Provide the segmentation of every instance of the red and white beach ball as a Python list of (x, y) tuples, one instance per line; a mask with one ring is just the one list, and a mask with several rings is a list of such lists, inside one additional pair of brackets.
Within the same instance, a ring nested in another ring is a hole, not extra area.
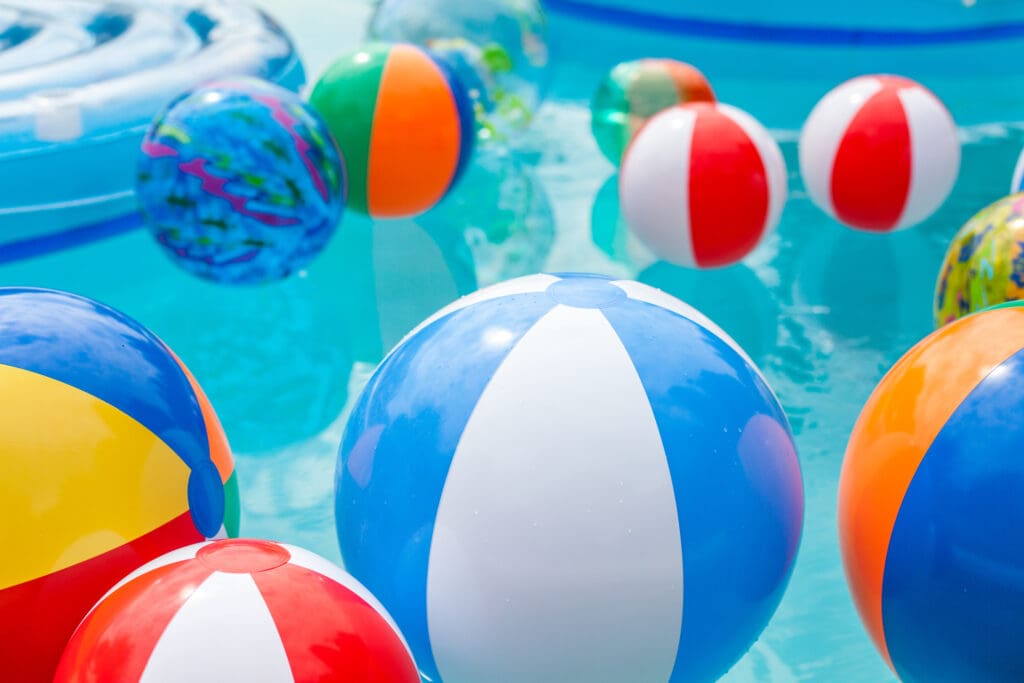
[(691, 103), (671, 107), (654, 116), (638, 133), (624, 155), (619, 178), (620, 204), (624, 217), (636, 236), (662, 259), (686, 267), (713, 268), (738, 262), (755, 249), (777, 224), (787, 196), (787, 174), (781, 150), (764, 127), (746, 112), (721, 103)]
[(222, 683), (229, 680), (250, 683), (349, 683), (356, 681), (387, 683), (419, 683), (419, 675), (406, 644), (390, 616), (362, 584), (324, 558), (296, 547), (264, 541), (235, 539), (196, 544), (165, 555), (144, 566), (120, 582), (89, 613), (72, 636), (60, 664), (54, 683)]
[(940, 207), (953, 188), (959, 171), (961, 151), (955, 122), (944, 104), (930, 91), (914, 81), (897, 76), (873, 75), (855, 78), (833, 89), (813, 109), (802, 130), (799, 145), (800, 168), (809, 196), (815, 204), (846, 225), (866, 231), (885, 232), (902, 229), (924, 221)]

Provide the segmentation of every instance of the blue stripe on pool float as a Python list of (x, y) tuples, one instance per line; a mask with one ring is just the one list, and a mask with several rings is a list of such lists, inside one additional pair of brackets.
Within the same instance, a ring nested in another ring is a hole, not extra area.
[(194, 506), (193, 516), (201, 532), (208, 536), (216, 534), (223, 514), (223, 501), (211, 500), (211, 507), (206, 509), (202, 493), (212, 491), (215, 496), (219, 478), (211, 463), (206, 428), (198, 401), (184, 372), (160, 340), (143, 326), (125, 315), (96, 301), (68, 293), (36, 288), (1, 288), (0, 293), (0, 363), (30, 371), (67, 384), (98, 398), (121, 411), (148, 429), (172, 449), (192, 470), (189, 486), (190, 504)]
[(725, 39), (767, 43), (817, 45), (860, 45), (906, 47), (1024, 38), (1024, 22), (1011, 22), (962, 28), (922, 30), (853, 28), (826, 26), (773, 25), (724, 21), (682, 16), (669, 16), (629, 9), (596, 6), (579, 0), (546, 0), (545, 6), (552, 11), (587, 19), (647, 30), (712, 39)]
[(962, 681), (975, 680), (1006, 681), (1024, 681), (1024, 662), (1020, 647), (1021, 616), (1024, 612), (1024, 547), (1020, 534), (1024, 526), (1024, 461), (1020, 452), (1024, 428), (1020, 417), (1024, 408), (1024, 386), (1018, 380), (1024, 370), (1024, 351), (1019, 351), (984, 378), (954, 412), (928, 449), (905, 494), (888, 546), (882, 592), (884, 633), (891, 657), (902, 681)]
[[(473, 411), (494, 373), (527, 331), (556, 305), (544, 292), (511, 295), (470, 305), (436, 320), (393, 351), (369, 381), (353, 411), (340, 448), (335, 512), (344, 563), (382, 601), (411, 643), (429, 643), (426, 599), (429, 558), (435, 518), (452, 458)], [(431, 650), (413, 652), (420, 671), (434, 680), (440, 679)], [(384, 372), (393, 377), (429, 376), (432, 381), (410, 380), (402, 385), (377, 383)], [(479, 344), (484, 331), (491, 328), (507, 331), (493, 343)], [(363, 443), (355, 441), (356, 435), (364, 435)], [(415, 491), (412, 497), (395, 493)], [(439, 374), (439, 366), (449, 370)]]
[[(692, 321), (655, 305), (633, 300), (630, 305), (608, 307), (602, 311), (625, 346), (648, 396), (666, 453), (676, 503), (683, 555), (683, 601), (682, 630), (671, 681), (677, 683), (718, 679), (733, 663), (737, 654), (747, 651), (781, 600), (799, 541), (803, 510), (793, 505), (787, 473), (798, 469), (786, 418), (771, 392), (750, 365), (728, 343)], [(791, 457), (790, 469), (772, 464)]]
[(142, 227), (144, 220), (141, 213), (134, 213), (107, 220), (68, 229), (61, 232), (48, 234), (0, 245), (0, 264), (9, 263), (45, 255), (118, 235)]

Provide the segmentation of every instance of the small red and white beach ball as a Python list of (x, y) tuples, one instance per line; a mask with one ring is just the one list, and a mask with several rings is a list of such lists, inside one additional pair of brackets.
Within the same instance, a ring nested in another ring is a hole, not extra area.
[(388, 613), (358, 581), (322, 557), (293, 546), (264, 541), (234, 539), (192, 545), (162, 556), (125, 578), (106, 595), (84, 619), (68, 643), (54, 683), (222, 683), (230, 680), (251, 683), (419, 683), (419, 676), (408, 647)]
[(691, 103), (671, 107), (654, 116), (638, 133), (624, 155), (619, 178), (619, 194), (622, 213), (634, 233), (659, 258), (682, 266), (704, 268), (725, 266), (740, 261), (758, 246), (777, 224), (787, 196), (787, 174), (781, 150), (764, 127), (749, 114), (722, 103)]
[(885, 232), (906, 228), (926, 220), (941, 206), (953, 188), (959, 171), (961, 151), (955, 122), (944, 104), (930, 91), (914, 81), (897, 76), (873, 75), (855, 78), (840, 85), (824, 96), (812, 111), (802, 130), (799, 145), (800, 169), (809, 195), (814, 203), (845, 225), (866, 231)]

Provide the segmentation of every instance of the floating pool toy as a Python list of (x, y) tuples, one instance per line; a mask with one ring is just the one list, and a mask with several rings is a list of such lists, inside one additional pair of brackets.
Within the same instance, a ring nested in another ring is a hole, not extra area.
[(823, 97), (810, 114), (801, 132), (799, 147), (800, 168), (809, 196), (816, 205), (844, 224), (861, 230), (883, 232), (904, 229), (926, 220), (941, 206), (951, 191), (958, 176), (961, 154), (956, 124), (946, 107), (933, 93), (914, 81), (896, 76), (874, 75), (855, 78), (840, 85)]
[(1018, 541), (1024, 518), (1024, 499), (1019, 495), (1024, 477), (1024, 425), (1018, 417), (1024, 408), (1024, 308), (1013, 306), (974, 314), (941, 328), (913, 347), (884, 377), (867, 402), (851, 435), (839, 483), (839, 525), (842, 553), (850, 588), (864, 624), (884, 658), (903, 681), (1016, 681), (1024, 678), (1024, 545)]
[(705, 76), (693, 66), (673, 59), (642, 59), (618, 64), (604, 79), (591, 102), (591, 128), (600, 150), (614, 164), (619, 165), (626, 148), (637, 132), (652, 116), (674, 105), (690, 102), (715, 102), (715, 95)]
[(290, 91), (255, 79), (214, 82), (183, 95), (157, 117), (143, 142), (139, 163), (138, 197), (155, 239), (175, 262), (190, 273), (221, 283), (252, 284), (282, 279), (308, 265), (319, 254), (333, 234), (342, 214), (345, 190), (344, 169), (336, 145), (323, 120)]
[(781, 150), (763, 126), (745, 112), (724, 104), (694, 103), (672, 107), (654, 116), (635, 138), (624, 156), (619, 177), (620, 206), (627, 223), (640, 240), (660, 258), (681, 266), (705, 268), (721, 267), (740, 261), (758, 246), (778, 223), (787, 195), (787, 173)]
[(934, 308), (935, 323), (937, 327), (974, 312), (997, 304), (1024, 299), (1024, 192), (1000, 200), (985, 208), (964, 225), (950, 243), (937, 281)]
[(547, 22), (541, 3), (537, 0), (394, 0), (384, 0), (378, 4), (369, 26), (369, 35), (376, 40), (412, 43), (428, 49), (448, 64), (463, 82), (471, 98), (481, 142), (508, 141), (529, 126), (543, 98), (548, 74)]
[(0, 654), (4, 679), (26, 683), (51, 681), (60, 653), (75, 627), (96, 600), (127, 573), (164, 552), (225, 533), (236, 534), (239, 514), (237, 482), (227, 442), (208, 401), (183, 365), (163, 343), (133, 320), (95, 301), (57, 291), (6, 287), (0, 290), (0, 426), (4, 446), (0, 455), (0, 507), (4, 520), (4, 560), (0, 569)]
[(448, 67), (418, 47), (404, 44), (372, 44), (339, 58), (317, 82), (309, 102), (325, 119), (340, 147), (348, 175), (350, 206), (375, 218), (395, 218), (416, 215), (434, 206), (452, 188), (471, 155), (475, 135), (471, 105), (463, 85)]
[(340, 447), (336, 499), (339, 539), (346, 567), (383, 601), (408, 639), (422, 674), (434, 682), (531, 681), (536, 683), (711, 680), (723, 674), (750, 646), (773, 614), (787, 583), (802, 528), (802, 479), (787, 419), (763, 377), (741, 349), (704, 316), (677, 299), (640, 283), (586, 275), (535, 275), (500, 283), (465, 297), (425, 321), (385, 358), (355, 405)]
[(258, 540), (236, 539), (197, 544), (166, 554), (128, 576), (103, 598), (83, 621), (67, 645), (54, 683), (185, 681), (193, 683), (220, 683), (228, 681), (259, 681), (263, 683), (345, 683), (354, 682), (419, 683), (419, 676), (406, 644), (387, 612), (360, 583), (324, 558), (298, 547)]
[(303, 67), (287, 36), (267, 15), (242, 3), (225, 0), (172, 0), (165, 2), (128, 3), (99, 0), (68, 2), (61, 0), (0, 0), (0, 164), (5, 187), (0, 196), (0, 261), (31, 256), (139, 226), (134, 193), (138, 148), (154, 116), (179, 94), (211, 79), (247, 75), (260, 77), (296, 90), (304, 83)]

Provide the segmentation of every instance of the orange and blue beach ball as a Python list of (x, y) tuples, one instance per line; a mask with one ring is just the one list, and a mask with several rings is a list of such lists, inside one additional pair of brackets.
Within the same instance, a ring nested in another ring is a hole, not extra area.
[(50, 681), (67, 640), (92, 605), (125, 575), (168, 551), (213, 537), (237, 534), (239, 514), (238, 487), (228, 443), (209, 402), (189, 372), (164, 343), (134, 320), (98, 302), (56, 290), (3, 287), (0, 291), (0, 519), (0, 538), (4, 559), (0, 567), (0, 679), (28, 683)]
[(415, 216), (435, 206), (455, 184), (471, 156), (475, 134), (474, 110), (466, 89), (450, 67), (421, 48), (412, 45), (374, 43), (339, 58), (318, 81), (310, 96), (310, 104), (325, 120), (340, 149), (348, 175), (348, 205), (377, 219)]
[(883, 378), (865, 406), (851, 436), (840, 479), (839, 506), (840, 539), (849, 586), (865, 626), (885, 659), (903, 681), (1024, 681), (1024, 543), (1020, 542), (1024, 519), (1024, 420), (1024, 308), (1010, 304), (976, 313), (945, 326), (915, 345)]

